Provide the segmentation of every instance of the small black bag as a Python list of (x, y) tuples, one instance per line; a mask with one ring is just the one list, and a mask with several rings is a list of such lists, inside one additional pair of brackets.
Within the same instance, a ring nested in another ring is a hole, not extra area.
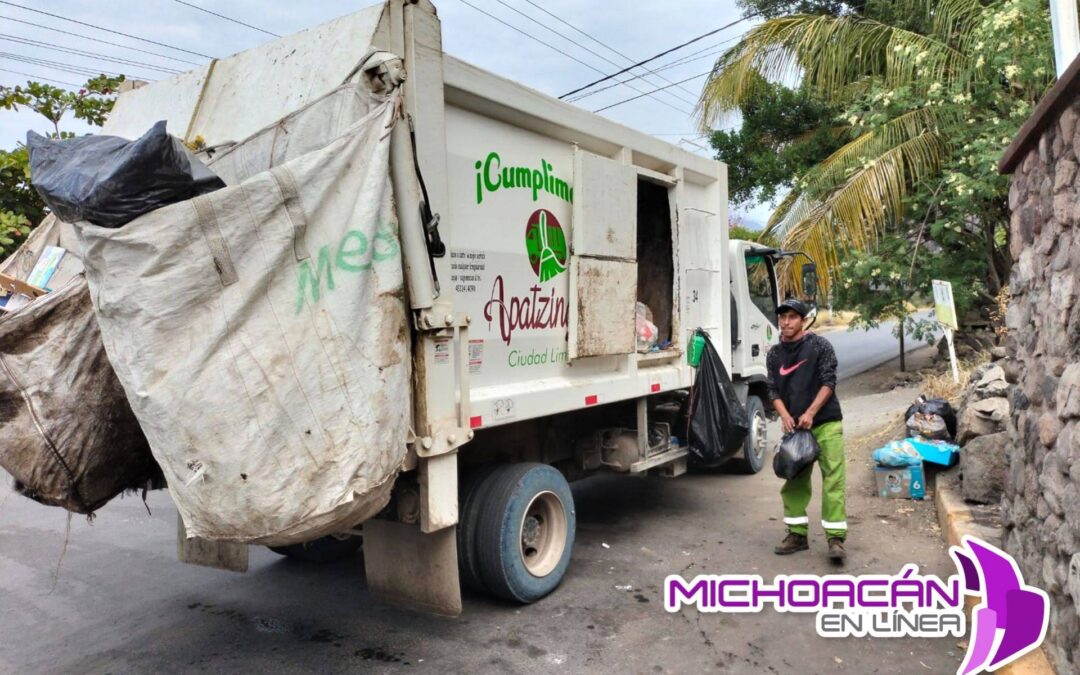
[(820, 452), (819, 446), (811, 431), (803, 429), (798, 429), (783, 435), (778, 449), (774, 455), (773, 462), (773, 468), (777, 477), (787, 480), (793, 479), (818, 459)]
[[(706, 466), (715, 466), (729, 459), (740, 450), (749, 431), (749, 421), (724, 365), (707, 334), (699, 329), (698, 333), (704, 338), (705, 343), (694, 385), (691, 395), (684, 404), (680, 419), (687, 419), (689, 448), (696, 462)], [(681, 423), (678, 428), (687, 428)]]
[(225, 187), (224, 182), (190, 153), (181, 141), (166, 132), (166, 123), (161, 120), (139, 139), (132, 141), (115, 136), (91, 135), (68, 139), (51, 139), (32, 132), (27, 135), (32, 184), (45, 202), (57, 217), (66, 222), (85, 220), (102, 227), (117, 228), (144, 214), (170, 204), (186, 200)]

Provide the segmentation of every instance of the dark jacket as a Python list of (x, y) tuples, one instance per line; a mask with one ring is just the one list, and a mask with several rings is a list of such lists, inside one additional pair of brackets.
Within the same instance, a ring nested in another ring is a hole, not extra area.
[(806, 333), (800, 340), (792, 342), (781, 342), (770, 349), (766, 361), (768, 376), (768, 392), (770, 400), (781, 400), (793, 418), (797, 420), (811, 405), (822, 386), (829, 386), (834, 392), (814, 417), (814, 427), (826, 422), (842, 420), (842, 413), (838, 399), (835, 394), (836, 384), (837, 360), (833, 346), (825, 339), (813, 333)]

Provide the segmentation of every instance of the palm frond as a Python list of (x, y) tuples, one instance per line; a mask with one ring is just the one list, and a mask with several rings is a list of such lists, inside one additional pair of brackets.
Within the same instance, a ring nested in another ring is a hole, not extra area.
[(754, 27), (733, 47), (719, 57), (702, 91), (698, 106), (699, 119), (704, 126), (715, 123), (725, 111), (733, 110), (751, 91), (758, 78), (785, 83), (801, 82), (823, 100), (841, 104), (850, 85), (869, 76), (881, 76), (892, 86), (911, 85), (917, 71), (943, 80), (966, 69), (968, 57), (941, 40), (857, 16), (828, 16), (794, 15), (773, 19)]
[(933, 33), (959, 51), (968, 53), (973, 39), (974, 29), (984, 14), (986, 7), (978, 0), (922, 0), (929, 6)]
[(907, 140), (918, 136), (929, 131), (936, 131), (942, 127), (937, 111), (927, 106), (903, 113), (884, 124), (869, 130), (836, 151), (817, 165), (804, 176), (805, 189), (813, 194), (823, 194), (836, 188), (856, 167), (871, 161)]
[(770, 223), (769, 232), (782, 235), (784, 248), (793, 250), (814, 251), (819, 257), (822, 286), (827, 290), (832, 281), (830, 272), (838, 269), (842, 251), (849, 249), (868, 250), (875, 244), (887, 225), (903, 215), (903, 199), (909, 186), (939, 170), (948, 149), (947, 138), (935, 131), (926, 131), (896, 145), (882, 154), (873, 162), (860, 168), (826, 198), (819, 201), (809, 199), (805, 193), (800, 195), (779, 223)]

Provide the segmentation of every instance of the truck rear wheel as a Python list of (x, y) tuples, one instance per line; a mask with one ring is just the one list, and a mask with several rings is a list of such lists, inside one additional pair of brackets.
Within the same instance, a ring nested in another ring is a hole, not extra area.
[(338, 561), (356, 553), (362, 546), (362, 538), (354, 535), (339, 536), (335, 535), (329, 535), (307, 542), (283, 546), (273, 546), (267, 547), (272, 551), (289, 558), (305, 562), (326, 563)]
[(732, 460), (731, 465), (737, 471), (747, 474), (756, 474), (764, 467), (767, 450), (767, 420), (764, 405), (758, 396), (749, 396), (747, 400), (746, 411), (750, 424), (750, 428), (744, 441), (743, 450), (743, 456)]
[(486, 589), (496, 596), (522, 603), (534, 602), (552, 592), (560, 583), (569, 565), (576, 527), (573, 499), (568, 483), (560, 472), (546, 464), (521, 463), (500, 466), (484, 479), (478, 488), (480, 492), (474, 507), (479, 510), (473, 551), (480, 580)]
[(457, 541), (460, 579), (464, 587), (473, 591), (484, 591), (484, 585), (481, 579), (477, 561), (476, 546), (477, 527), (483, 506), (483, 497), (486, 493), (483, 487), (485, 481), (499, 465), (495, 464), (487, 464), (472, 468), (464, 472), (459, 483), (459, 520), (457, 528)]

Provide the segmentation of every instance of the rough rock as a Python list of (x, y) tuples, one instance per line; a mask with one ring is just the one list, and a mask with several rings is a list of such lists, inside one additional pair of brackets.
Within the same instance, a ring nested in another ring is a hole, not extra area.
[(1063, 420), (1072, 417), (1080, 417), (1080, 362), (1070, 365), (1065, 369), (1059, 382), (1056, 395), (1057, 413)]
[(986, 435), (998, 433), (1004, 430), (1005, 421), (1008, 417), (1011, 409), (1008, 399), (1001, 397), (970, 401), (963, 409), (958, 417), (957, 443), (963, 445), (975, 438)]
[(1054, 445), (1062, 429), (1062, 425), (1056, 416), (1049, 414), (1045, 414), (1040, 417), (1038, 425), (1040, 442), (1044, 445), (1049, 447)]
[(994, 364), (987, 364), (988, 366), (982, 373), (971, 389), (970, 396), (974, 400), (1008, 396), (1009, 387), (1004, 370), (1001, 366)]
[(987, 504), (999, 503), (1003, 495), (1008, 462), (1006, 452), (1009, 441), (1007, 432), (1000, 432), (975, 438), (962, 448), (960, 462), (962, 495), (966, 501)]

